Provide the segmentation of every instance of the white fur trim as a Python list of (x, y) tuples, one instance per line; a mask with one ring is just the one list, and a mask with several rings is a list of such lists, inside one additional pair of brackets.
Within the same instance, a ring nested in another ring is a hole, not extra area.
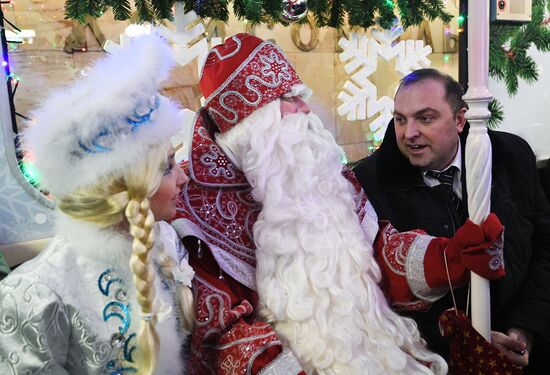
[(287, 97), (300, 96), (302, 99), (307, 101), (311, 96), (313, 92), (309, 87), (304, 84), (298, 84), (293, 86), (292, 85), (291, 91), (290, 91), (282, 96)]
[(160, 83), (167, 78), (170, 70), (174, 64), (171, 48), (155, 34), (135, 38), (132, 42), (98, 62), (87, 76), (73, 85), (58, 91), (49, 97), (32, 116), (37, 122), (23, 133), (23, 147), (35, 155), (34, 162), (41, 175), (40, 180), (42, 186), (56, 196), (62, 196), (71, 193), (77, 188), (92, 185), (103, 175), (120, 171), (146, 159), (148, 150), (157, 145), (168, 144), (171, 136), (176, 133), (182, 123), (182, 117), (176, 105), (165, 98), (161, 97), (158, 109), (154, 113), (150, 121), (140, 126), (135, 132), (113, 136), (112, 151), (97, 153), (87, 153), (79, 145), (79, 141), (92, 138), (106, 128), (111, 129), (125, 121), (140, 105), (157, 94)]

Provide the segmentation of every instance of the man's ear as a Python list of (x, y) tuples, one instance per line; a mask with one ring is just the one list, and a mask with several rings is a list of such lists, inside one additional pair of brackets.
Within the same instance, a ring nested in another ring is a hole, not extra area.
[(457, 129), (458, 134), (462, 133), (463, 130), (466, 122), (465, 114), (467, 110), (467, 108), (466, 107), (462, 107), (456, 114), (455, 117), (455, 121)]

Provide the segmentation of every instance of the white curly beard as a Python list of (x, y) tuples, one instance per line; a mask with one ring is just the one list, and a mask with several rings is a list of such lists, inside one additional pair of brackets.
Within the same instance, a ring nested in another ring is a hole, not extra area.
[[(443, 359), (427, 350), (413, 321), (399, 316), (390, 309), (378, 285), (380, 272), (373, 255), (372, 246), (366, 242), (356, 212), (352, 185), (342, 175), (342, 151), (328, 131), (324, 130), (321, 121), (313, 114), (294, 114), (281, 117), (277, 100), (257, 111), (231, 130), (218, 136), (217, 140), (222, 148), (231, 150), (232, 157), (236, 157), (253, 189), (253, 197), (264, 205), (254, 228), (257, 264), (256, 278), (263, 314), (272, 324), (284, 343), (290, 347), (308, 373), (325, 374), (419, 374), (446, 373), (447, 367)], [(418, 361), (431, 362), (431, 369)]]

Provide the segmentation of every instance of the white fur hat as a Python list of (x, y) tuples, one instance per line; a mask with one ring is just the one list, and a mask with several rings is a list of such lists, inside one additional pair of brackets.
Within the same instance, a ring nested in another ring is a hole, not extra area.
[(159, 36), (153, 34), (139, 37), (95, 64), (87, 76), (74, 84), (51, 95), (34, 113), (35, 124), (29, 127), (23, 134), (23, 148), (34, 154), (34, 162), (40, 174), (40, 185), (59, 198), (72, 192), (77, 188), (94, 185), (100, 177), (108, 173), (116, 173), (147, 159), (150, 146), (164, 143), (168, 146), (170, 137), (178, 131), (183, 122), (179, 108), (167, 99), (158, 95), (159, 85), (168, 75), (174, 64), (172, 50)]

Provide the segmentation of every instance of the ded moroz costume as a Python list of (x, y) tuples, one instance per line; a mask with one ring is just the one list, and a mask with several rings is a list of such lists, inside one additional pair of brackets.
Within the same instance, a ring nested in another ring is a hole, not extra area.
[(307, 96), (309, 90), (299, 79), (293, 67), (277, 47), (251, 35), (237, 34), (209, 52), (201, 77), (200, 88), (207, 101), (195, 118), (189, 161), (190, 182), (183, 188), (177, 217), (172, 224), (190, 251), (190, 263), (197, 273), (193, 281), (196, 321), (192, 337), (189, 368), (195, 374), (224, 374), (371, 373), (375, 374), (444, 373), (447, 367), (440, 357), (426, 350), (412, 321), (398, 316), (388, 306), (377, 284), (381, 279), (380, 270), (372, 256), (372, 245), (378, 229), (376, 216), (361, 190), (341, 163), (341, 150), (314, 114), (281, 114), (280, 102), (298, 96)]

